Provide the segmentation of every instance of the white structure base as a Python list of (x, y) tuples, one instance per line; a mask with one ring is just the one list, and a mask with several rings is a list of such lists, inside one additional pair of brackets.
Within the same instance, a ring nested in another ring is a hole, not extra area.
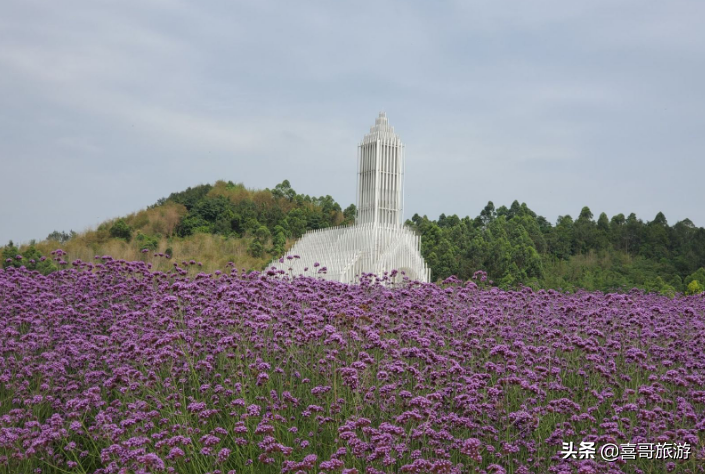
[[(384, 273), (395, 270), (399, 272), (393, 281), (402, 281), (404, 275), (411, 280), (426, 282), (430, 281), (430, 271), (419, 252), (420, 237), (408, 228), (401, 226), (384, 226), (367, 224), (324, 229), (308, 232), (294, 245), (288, 253), (291, 258), (277, 259), (269, 266), (295, 275), (309, 275), (346, 283), (357, 283), (362, 273), (373, 273), (381, 277)], [(318, 273), (325, 267), (326, 271)]]

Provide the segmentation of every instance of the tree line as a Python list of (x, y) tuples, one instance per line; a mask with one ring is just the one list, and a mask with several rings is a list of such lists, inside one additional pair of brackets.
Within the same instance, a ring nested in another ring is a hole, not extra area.
[[(515, 200), (511, 205), (497, 208), (490, 201), (476, 218), (441, 215), (436, 221), (416, 214), (405, 223), (421, 235), (421, 252), (431, 270), (433, 281), (440, 281), (452, 275), (467, 281), (478, 271), (484, 271), (496, 286), (513, 289), (522, 285), (571, 291), (580, 288), (605, 291), (627, 290), (635, 287), (667, 294), (702, 292), (705, 286), (705, 229), (696, 227), (688, 218), (670, 226), (661, 211), (651, 221), (644, 222), (634, 214), (618, 214), (610, 218), (603, 212), (595, 219), (589, 207), (583, 207), (576, 220), (569, 215), (559, 217), (555, 225)], [(330, 196), (314, 197), (296, 192), (287, 179), (271, 189), (253, 190), (231, 181), (195, 186), (161, 199), (146, 209), (126, 217), (105, 222), (95, 230), (81, 234), (54, 231), (45, 240), (59, 246), (77, 239), (94, 249), (108, 241), (120, 241), (135, 248), (154, 250), (167, 247), (164, 253), (171, 257), (171, 242), (189, 240), (198, 234), (209, 234), (227, 239), (240, 239), (250, 257), (249, 264), (260, 270), (273, 258), (283, 255), (290, 246), (307, 231), (354, 223), (356, 209), (354, 204), (344, 209)], [(3, 266), (28, 266), (46, 273), (58, 269), (51, 259), (40, 260), (41, 256), (34, 243), (20, 248), (11, 243), (2, 249)], [(187, 258), (208, 258), (194, 255)]]
[(525, 205), (514, 201), (510, 207), (503, 206), (496, 208), (490, 201), (476, 218), (441, 215), (436, 221), (416, 214), (406, 223), (422, 235), (421, 252), (431, 269), (433, 280), (442, 280), (452, 275), (469, 280), (477, 269), (485, 271), (495, 284), (502, 287), (528, 286), (566, 290), (582, 289), (612, 291), (636, 288), (665, 293), (683, 292), (697, 293), (702, 291), (705, 281), (705, 229), (696, 227), (688, 218), (670, 227), (664, 214), (659, 212), (652, 221), (644, 222), (634, 214), (618, 214), (610, 218), (602, 212), (596, 220), (589, 207), (583, 207), (576, 220), (569, 215), (560, 216), (554, 226)]

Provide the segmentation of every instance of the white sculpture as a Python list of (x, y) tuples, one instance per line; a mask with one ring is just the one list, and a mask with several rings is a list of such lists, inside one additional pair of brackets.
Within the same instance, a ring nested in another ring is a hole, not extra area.
[(309, 231), (291, 248), (286, 258), (274, 260), (269, 266), (281, 270), (290, 271), (293, 275), (308, 274), (346, 283), (355, 283), (363, 273), (372, 273), (382, 276), (386, 272), (398, 271), (395, 281), (401, 280), (405, 274), (409, 279), (430, 282), (430, 271), (420, 253), (420, 237), (403, 225), (403, 208), (404, 146), (388, 122), (386, 114), (382, 111), (358, 148), (357, 217), (354, 225)]

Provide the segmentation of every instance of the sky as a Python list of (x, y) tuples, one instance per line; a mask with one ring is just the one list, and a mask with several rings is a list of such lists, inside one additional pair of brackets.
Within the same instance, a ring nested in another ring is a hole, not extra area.
[(187, 2), (166, 0), (8, 0), (0, 17), (0, 244), (44, 239), (51, 231), (87, 230), (103, 221), (137, 211), (176, 191), (221, 179), (245, 184), (248, 188), (272, 188), (286, 178), (297, 192), (317, 196), (331, 195), (344, 209), (355, 200), (357, 146), (382, 110), (406, 146), (406, 219), (416, 213), (436, 219), (441, 213), (475, 217), (490, 200), (498, 207), (519, 200), (554, 223), (560, 214), (576, 217), (585, 205), (596, 215), (634, 214), (648, 222), (661, 210), (671, 224), (688, 217), (698, 226), (705, 226), (703, 191), (705, 139), (705, 2), (631, 0), (439, 1), (236, 1)]

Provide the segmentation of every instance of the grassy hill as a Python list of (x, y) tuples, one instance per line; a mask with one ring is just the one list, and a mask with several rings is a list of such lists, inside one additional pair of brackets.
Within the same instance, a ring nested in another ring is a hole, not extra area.
[(174, 194), (141, 211), (102, 223), (97, 228), (80, 233), (53, 232), (45, 240), (16, 247), (11, 243), (3, 248), (3, 265), (25, 266), (48, 273), (59, 268), (60, 264), (51, 258), (41, 261), (41, 256), (50, 257), (53, 250), (60, 248), (67, 253), (61, 258), (68, 263), (75, 260), (92, 261), (96, 256), (109, 255), (116, 259), (149, 261), (157, 271), (173, 268), (173, 263), (194, 260), (197, 267), (208, 272), (225, 268), (230, 261), (238, 268), (261, 270), (273, 258), (282, 254), (307, 230), (351, 223), (354, 215), (354, 206), (343, 212), (338, 204), (329, 196), (317, 198), (295, 193), (287, 180), (272, 189), (258, 190), (247, 189), (244, 185), (220, 181), (213, 184), (200, 185)]

